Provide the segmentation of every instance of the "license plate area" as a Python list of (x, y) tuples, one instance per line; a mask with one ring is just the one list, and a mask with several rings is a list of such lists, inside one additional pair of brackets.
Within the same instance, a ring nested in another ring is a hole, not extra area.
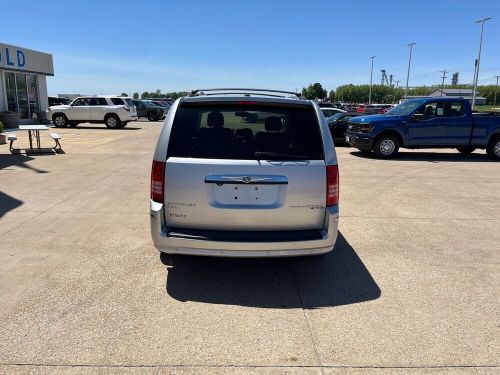
[(211, 206), (221, 208), (274, 208), (281, 207), (285, 199), (288, 183), (286, 176), (260, 175), (243, 176), (237, 175), (210, 175), (205, 178), (207, 190), (208, 200)]

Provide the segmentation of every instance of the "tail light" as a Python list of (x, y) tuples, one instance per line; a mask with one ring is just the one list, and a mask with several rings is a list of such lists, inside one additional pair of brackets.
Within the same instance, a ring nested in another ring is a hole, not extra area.
[(164, 185), (165, 171), (166, 163), (154, 160), (153, 160), (151, 176), (151, 199), (156, 202), (163, 203), (164, 199)]
[(338, 165), (332, 165), (326, 167), (327, 182), (326, 205), (330, 206), (338, 204), (339, 200), (339, 180)]

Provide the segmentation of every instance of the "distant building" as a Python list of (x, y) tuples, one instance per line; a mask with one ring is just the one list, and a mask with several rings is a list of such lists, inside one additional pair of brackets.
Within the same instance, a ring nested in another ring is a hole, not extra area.
[(404, 102), (406, 100), (415, 99), (429, 98), (430, 96), (426, 95), (428, 96), (422, 96), (416, 95), (410, 96), (412, 95), (408, 95), (407, 98), (408, 99), (403, 98), (402, 97), (399, 101), (400, 104)]
[(73, 100), (77, 98), (78, 97), (84, 96), (86, 95), (76, 94), (58, 94), (57, 97), (60, 98), (67, 98)]
[[(473, 89), (455, 89), (439, 89), (435, 91), (428, 96), (433, 97), (438, 97), (457, 98), (461, 98), (468, 99), (472, 104)], [(486, 98), (476, 95), (475, 101), (475, 105), (486, 105)]]

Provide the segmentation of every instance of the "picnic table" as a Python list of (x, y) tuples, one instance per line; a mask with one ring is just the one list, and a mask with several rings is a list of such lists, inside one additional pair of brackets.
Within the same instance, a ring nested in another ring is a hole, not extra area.
[(46, 130), (50, 129), (47, 126), (43, 125), (19, 125), (19, 130), (21, 130), (28, 131), (30, 147), (30, 151), (33, 152), (33, 138), (35, 138), (38, 151), (40, 151), (41, 147), (40, 140), (40, 130)]
[[(29, 140), (30, 148), (29, 147), (30, 152), (34, 152), (35, 148), (39, 152), (48, 152), (41, 148), (40, 131), (49, 130), (49, 129), (46, 125), (19, 125), (19, 130), (28, 131)], [(60, 152), (62, 149), (59, 141), (62, 137), (56, 133), (50, 133), (50, 137), (55, 141), (56, 145), (49, 149), (56, 152)], [(20, 149), (13, 148), (13, 143), (17, 138), (16, 134), (11, 134), (7, 137), (10, 142), (10, 149), (11, 153), (16, 153), (20, 152)], [(33, 143), (34, 139), (36, 142), (36, 148), (33, 147)]]

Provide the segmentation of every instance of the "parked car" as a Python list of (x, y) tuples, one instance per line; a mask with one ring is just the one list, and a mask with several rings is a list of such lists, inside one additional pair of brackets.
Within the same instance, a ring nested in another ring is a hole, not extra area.
[(335, 108), (342, 109), (341, 103), (335, 102), (321, 102), (317, 104), (321, 108)]
[(393, 106), (389, 104), (371, 104), (369, 105), (364, 106), (364, 114), (368, 115), (373, 114), (383, 114), (389, 110)]
[(346, 111), (338, 108), (330, 107), (323, 107), (321, 108), (320, 108), (326, 118), (330, 117), (338, 113), (342, 113)]
[(345, 135), (348, 127), (348, 123), (351, 118), (356, 116), (360, 116), (361, 114), (357, 112), (352, 112), (348, 112), (338, 113), (328, 118), (327, 117), (327, 121), (332, 137), (336, 143), (345, 143)]
[(50, 108), (50, 106), (63, 105), (68, 105), (70, 102), (71, 104), (71, 99), (67, 98), (51, 97), (49, 95), (48, 100), (48, 104)]
[(56, 127), (67, 127), (65, 126), (75, 127), (82, 123), (103, 123), (109, 128), (123, 128), (131, 121), (135, 121), (138, 119), (136, 110), (131, 98), (112, 96), (89, 96), (87, 97), (81, 97), (77, 98), (67, 105), (58, 105), (49, 107), (47, 111), (47, 118), (52, 120)]
[(137, 110), (137, 114), (139, 118), (142, 117), (146, 117), (150, 121), (157, 121), (165, 119), (165, 109), (147, 100), (132, 100)]
[(171, 105), (170, 103), (166, 101), (148, 100), (151, 103), (159, 107), (163, 108), (165, 112), (169, 112), (167, 111), (170, 109)]
[[(334, 145), (325, 119), (316, 103), (296, 98), (268, 96), (247, 89), (248, 94), (217, 95), (205, 89), (202, 94), (195, 90), (191, 96), (178, 99), (174, 104), (165, 122), (157, 143), (152, 166), (150, 211), (151, 233), (155, 247), (164, 253), (219, 256), (256, 257), (314, 255), (331, 251), (337, 237), (339, 211), (338, 200), (339, 194), (338, 167)], [(250, 123), (244, 120), (248, 112), (253, 112), (266, 119), (264, 123)]]
[(359, 104), (356, 108), (356, 112), (363, 114), (365, 113), (365, 109), (367, 105), (363, 104)]
[(430, 98), (426, 99), (410, 99), (395, 107), (383, 115), (365, 116), (351, 118), (346, 135), (346, 142), (366, 153), (373, 151), (377, 156), (384, 158), (390, 158), (396, 155), (400, 147), (409, 148), (456, 148), (460, 153), (468, 154), (477, 149), (486, 149), (487, 154), (491, 159), (500, 160), (500, 116), (496, 114), (480, 114), (472, 113), (469, 100), (460, 98)]

